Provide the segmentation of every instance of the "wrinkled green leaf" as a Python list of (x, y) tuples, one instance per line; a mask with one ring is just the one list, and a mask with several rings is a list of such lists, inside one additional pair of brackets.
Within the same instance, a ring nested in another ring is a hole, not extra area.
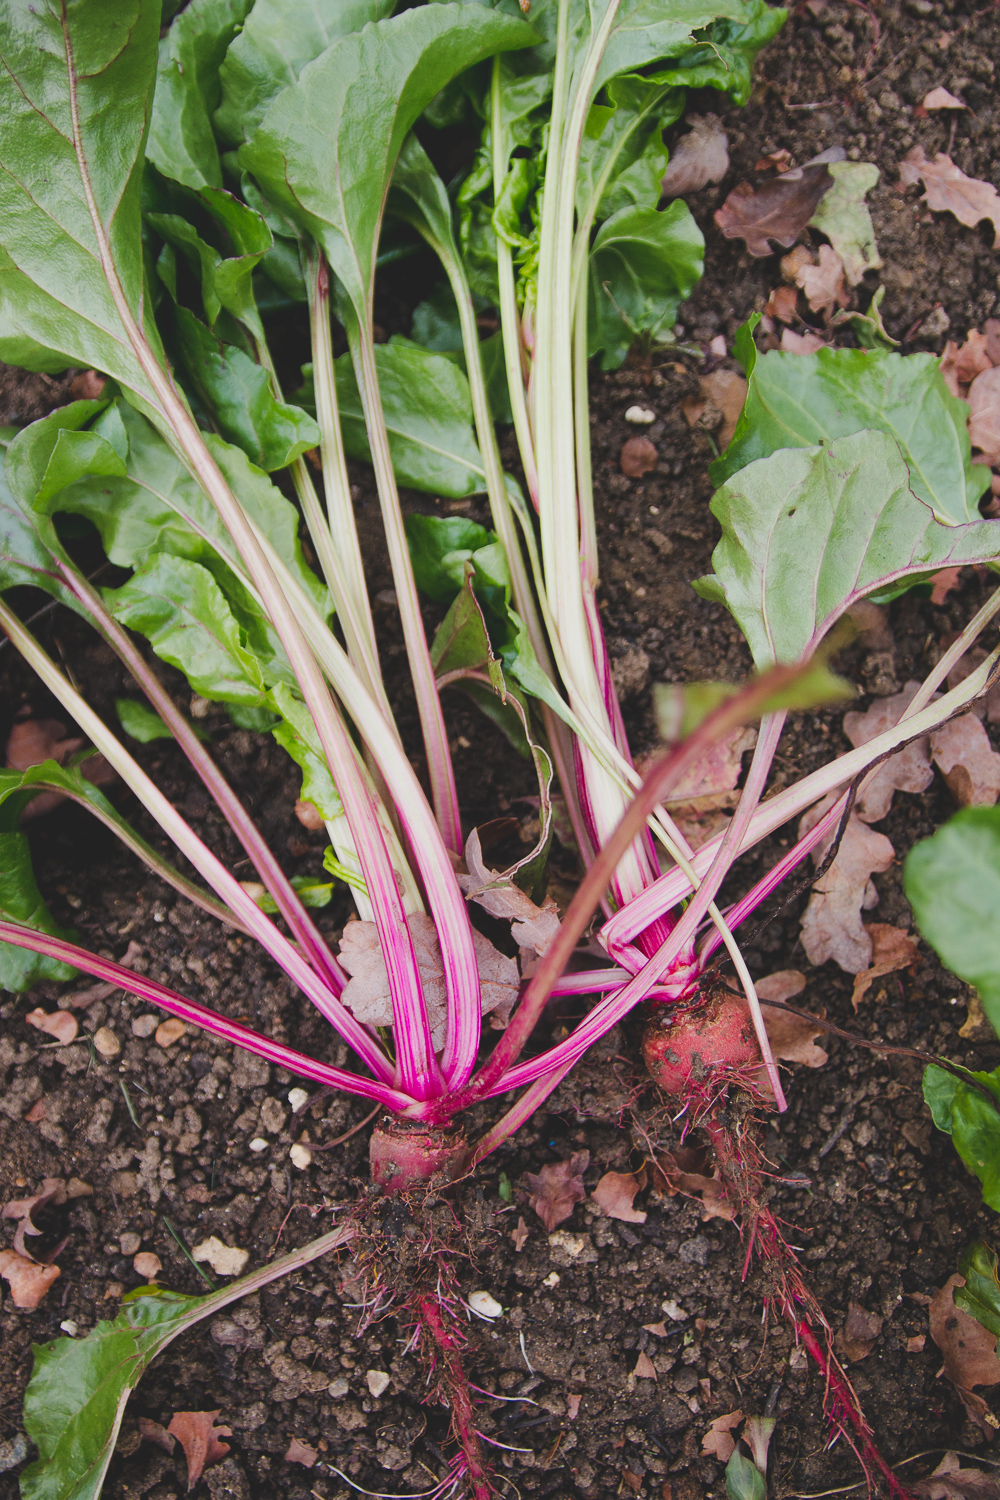
[(905, 356), (879, 350), (825, 349), (805, 356), (773, 351), (758, 359), (750, 373), (747, 401), (728, 450), (709, 467), (713, 482), (719, 485), (753, 461), (783, 448), (807, 447), (868, 429), (890, 434), (909, 465), (913, 492), (933, 508), (941, 522), (956, 524), (979, 519), (978, 502), (989, 485), (989, 471), (971, 462), (967, 404), (949, 393), (935, 356), (921, 353)]
[(40, 588), (77, 611), (83, 611), (62, 583), (54, 566), (53, 555), (41, 530), (47, 524), (17, 503), (4, 479), (0, 475), (0, 593), (11, 587), (29, 585)]
[(959, 1270), (966, 1283), (965, 1287), (956, 1287), (954, 1293), (955, 1304), (974, 1317), (983, 1326), (1000, 1337), (1000, 1285), (996, 1255), (983, 1241), (976, 1241), (964, 1251), (959, 1262)]
[[(194, 272), (200, 276), (202, 295), (208, 323), (214, 326), (223, 308), (260, 338), (264, 337), (253, 288), (253, 273), (273, 249), (273, 235), (263, 216), (226, 191), (206, 187), (199, 195), (200, 202), (224, 231), (235, 254), (225, 254), (203, 238), (192, 223), (178, 213), (149, 212), (146, 219), (172, 247), (182, 253)], [(173, 296), (176, 289), (167, 283)]]
[[(303, 906), (313, 909), (322, 909), (330, 904), (334, 888), (332, 883), (318, 881), (311, 877), (293, 876), (290, 883), (297, 893)], [(253, 898), (260, 910), (269, 915), (276, 915), (279, 910), (278, 905), (263, 886), (259, 891), (253, 891)]]
[(904, 887), (921, 934), (938, 954), (944, 964), (978, 991), (985, 1011), (994, 1029), (1000, 1032), (1000, 932), (995, 917), (1000, 899), (1000, 807), (969, 807), (958, 812), (931, 836), (912, 847), (904, 865)]
[(703, 271), (704, 239), (686, 205), (678, 199), (661, 213), (655, 209), (624, 208), (603, 223), (591, 249), (588, 349), (592, 355), (603, 350), (602, 369), (618, 368), (638, 333), (661, 339), (672, 330), (681, 301), (691, 294)]
[(850, 326), (861, 348), (866, 350), (877, 349), (888, 349), (898, 346), (899, 341), (889, 335), (882, 320), (881, 307), (885, 293), (884, 285), (875, 290), (866, 313), (842, 310), (836, 314), (830, 326), (840, 326), (846, 323)]
[[(980, 1179), (984, 1203), (996, 1210), (1000, 1210), (1000, 1113), (979, 1090), (966, 1085), (952, 1074), (934, 1065), (930, 1065), (924, 1070), (923, 1095), (937, 1127), (952, 1136), (955, 1147), (964, 1163)], [(975, 1072), (971, 1076), (990, 1090), (1000, 1107), (1000, 1072), (990, 1073)]]
[(438, 678), (455, 671), (478, 670), (488, 676), (494, 691), (505, 698), (505, 686), (502, 668), (493, 651), (483, 614), (472, 587), (475, 570), (470, 562), (463, 564), (465, 575), (463, 584), (436, 633), (431, 646), (430, 659)]
[(252, 6), (254, 0), (191, 0), (160, 41), (158, 68), (146, 154), (163, 174), (191, 188), (222, 187), (222, 170), (212, 128), (212, 115), (220, 100), (219, 66)]
[(591, 220), (595, 214), (604, 219), (624, 207), (635, 206), (655, 208), (661, 196), (660, 184), (667, 162), (667, 152), (662, 140), (662, 131), (681, 117), (685, 94), (667, 85), (634, 74), (610, 80), (605, 91), (609, 102), (590, 106), (581, 147), (577, 187), (577, 209), (580, 220)]
[(215, 116), (215, 125), (222, 140), (235, 146), (250, 138), (277, 94), (298, 78), (304, 67), (340, 37), (359, 30), (369, 22), (390, 16), (396, 0), (256, 0), (244, 27), (228, 51), (220, 71), (222, 102)]
[(875, 187), (879, 178), (879, 169), (871, 163), (842, 161), (829, 164), (829, 171), (834, 180), (832, 188), (823, 196), (809, 223), (827, 236), (833, 248), (843, 261), (846, 280), (851, 287), (858, 285), (866, 271), (880, 268), (883, 263), (878, 251), (871, 217), (864, 196)]
[(740, 25), (746, 24), (749, 7), (741, 0), (715, 0), (714, 4), (702, 0), (632, 0), (631, 4), (621, 4), (598, 70), (593, 90), (595, 94), (605, 82), (616, 75), (683, 54), (694, 40), (694, 33), (712, 25), (720, 19), (727, 19)]
[(328, 824), (343, 816), (343, 808), (334, 784), (311, 716), (299, 698), (282, 684), (272, 690), (271, 699), (275, 707), (282, 715), (282, 722), (272, 730), (275, 739), (302, 770), (303, 778), (300, 797), (314, 805)]
[(408, 547), (418, 589), (434, 601), (443, 604), (450, 604), (465, 582), (465, 562), (474, 558), (477, 551), (495, 541), (495, 535), (475, 522), (459, 516), (441, 517), (411, 513), (405, 520)]
[(658, 71), (655, 76), (663, 82), (694, 89), (711, 87), (728, 94), (736, 105), (743, 106), (748, 102), (753, 86), (753, 67), (757, 54), (779, 32), (789, 15), (786, 9), (768, 4), (766, 0), (749, 0), (740, 19), (720, 20), (710, 28), (707, 35), (682, 52), (671, 67)]
[[(39, 507), (43, 513), (50, 509), (47, 503), (64, 487), (90, 472), (89, 462), (92, 456), (97, 460), (97, 472), (102, 475), (123, 473), (122, 460), (128, 455), (120, 453), (112, 442), (98, 434), (82, 430), (108, 406), (104, 400), (82, 400), (73, 402), (36, 421), (20, 431), (7, 446), (4, 471), (7, 484), (26, 509)], [(85, 445), (77, 449), (70, 448), (63, 440), (72, 437), (85, 438)], [(56, 449), (61, 444), (61, 453), (58, 462), (52, 464)]]
[[(69, 938), (73, 935), (58, 925), (49, 911), (35, 881), (28, 841), (25, 835), (17, 831), (0, 832), (0, 915), (4, 920), (18, 923), (57, 937)], [(21, 993), (41, 979), (64, 980), (73, 978), (77, 971), (69, 965), (5, 942), (0, 942), (0, 989)]]
[(268, 372), (237, 347), (218, 338), (186, 308), (177, 307), (176, 314), (180, 348), (186, 370), (199, 397), (213, 417), (222, 436), (243, 450), (254, 465), (269, 472), (285, 468), (304, 452), (319, 445), (321, 432), (313, 419), (299, 407), (275, 399)]
[(964, 525), (942, 526), (910, 488), (910, 471), (893, 439), (881, 432), (869, 431), (842, 438), (823, 447), (786, 449), (743, 468), (717, 492), (710, 506), (724, 533), (713, 554), (714, 573), (696, 583), (697, 592), (729, 608), (746, 637), (757, 667), (801, 659), (851, 604), (904, 578), (916, 578), (950, 565), (987, 561), (1000, 556), (1000, 524), (981, 520)]

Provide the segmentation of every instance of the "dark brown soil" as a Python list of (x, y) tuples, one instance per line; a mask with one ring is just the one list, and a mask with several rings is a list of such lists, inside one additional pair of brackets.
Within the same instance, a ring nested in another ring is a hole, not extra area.
[[(496, 1325), (469, 1324), (468, 1369), (476, 1386), (509, 1398), (480, 1407), (500, 1473), (522, 1495), (593, 1500), (622, 1493), (687, 1500), (723, 1494), (722, 1466), (699, 1452), (709, 1421), (733, 1409), (775, 1415), (773, 1494), (799, 1497), (859, 1484), (860, 1466), (843, 1440), (829, 1448), (822, 1379), (798, 1355), (787, 1327), (761, 1324), (761, 1286), (741, 1283), (742, 1247), (732, 1224), (702, 1220), (699, 1202), (646, 1195), (646, 1223), (620, 1224), (581, 1204), (553, 1241), (527, 1206), (522, 1174), (588, 1149), (587, 1188), (605, 1171), (638, 1165), (636, 1123), (661, 1145), (679, 1139), (637, 1065), (637, 1023), (607, 1037), (533, 1120), (458, 1190), (454, 1207), (470, 1229), (474, 1258), (457, 1266), (462, 1290), (487, 1289), (506, 1309)], [(250, 1266), (320, 1233), (365, 1190), (367, 1131), (295, 1171), (287, 1153), (303, 1124), (289, 1119), (290, 1076), (195, 1033), (162, 1050), (145, 1031), (146, 1007), (118, 993), (82, 1012), (84, 1035), (108, 1025), (124, 1048), (110, 1064), (86, 1044), (44, 1047), (23, 1014), (64, 987), (41, 986), (0, 1006), (0, 1202), (35, 1190), (44, 1176), (78, 1177), (94, 1189), (62, 1210), (62, 1278), (35, 1313), (2, 1307), (0, 1442), (17, 1438), (31, 1346), (115, 1313), (122, 1290), (140, 1284), (120, 1236), (133, 1233), (162, 1259), (166, 1284), (193, 1294), (205, 1289), (181, 1249), (212, 1235), (250, 1251)], [(969, 175), (995, 179), (999, 125), (993, 87), (997, 11), (923, 0), (877, 9), (830, 0), (817, 16), (803, 6), (762, 59), (753, 102), (725, 115), (733, 156), (729, 177), (691, 202), (707, 238), (707, 276), (681, 317), (690, 341), (728, 336), (778, 281), (777, 257), (753, 261), (714, 229), (712, 212), (765, 152), (785, 146), (799, 163), (836, 143), (883, 171), (871, 201), (884, 266), (886, 324), (900, 338), (940, 303), (957, 338), (995, 312), (1000, 265), (985, 226), (965, 230), (896, 192), (896, 163), (914, 143), (946, 150)], [(768, 1122), (762, 1139), (777, 1173), (772, 1201), (831, 1325), (840, 1328), (851, 1300), (886, 1319), (872, 1353), (849, 1371), (887, 1458), (912, 1479), (930, 1470), (946, 1447), (989, 1453), (946, 1380), (935, 1347), (907, 1350), (927, 1329), (926, 1297), (955, 1270), (960, 1249), (995, 1226), (946, 1138), (934, 1132), (920, 1096), (920, 1067), (832, 1042), (827, 1067), (789, 1076), (789, 1113)], [(184, 1462), (139, 1441), (137, 1417), (216, 1409), (233, 1431), (231, 1455), (202, 1480), (201, 1495), (336, 1500), (351, 1493), (332, 1465), (368, 1491), (426, 1491), (442, 1471), (448, 1414), (425, 1402), (424, 1370), (403, 1348), (392, 1313), (361, 1334), (351, 1260), (321, 1261), (178, 1340), (151, 1369), (131, 1402), (105, 1495), (165, 1500), (184, 1491)], [(605, 582), (602, 609), (636, 751), (653, 745), (649, 683), (741, 675), (749, 660), (730, 617), (696, 598), (688, 582), (707, 570), (717, 530), (708, 510), (708, 438), (689, 431), (678, 404), (696, 386), (696, 361), (661, 353), (593, 383), (594, 447)], [(331, 1055), (328, 1029), (281, 975), (241, 938), (229, 938), (129, 860), (94, 823), (71, 808), (32, 825), (37, 873), (54, 911), (88, 946), (118, 959), (132, 943), (132, 965), (303, 1049)], [(832, 964), (809, 970), (797, 938), (801, 896), (749, 945), (755, 975), (798, 966), (809, 976), (803, 1003), (867, 1034), (993, 1068), (1000, 1050), (990, 1033), (961, 1038), (969, 994), (923, 949), (919, 969), (878, 983), (854, 1022), (849, 979)], [(206, 721), (215, 752), (291, 873), (317, 874), (323, 842), (293, 819), (297, 777), (269, 739), (234, 729), (214, 710)], [(942, 635), (968, 620), (986, 585), (972, 573), (940, 609), (911, 594), (892, 607), (895, 653), (889, 662), (856, 649), (841, 664), (862, 687), (884, 692), (931, 667)], [(448, 704), (464, 811), (472, 824), (508, 811), (527, 819), (525, 768), (458, 699)], [(111, 722), (122, 670), (80, 623), (50, 612), (35, 627)], [(138, 756), (237, 874), (248, 866), (173, 746), (151, 745)], [(836, 712), (799, 718), (783, 742), (775, 774), (785, 784), (846, 746)], [(953, 811), (939, 781), (922, 797), (900, 795), (884, 827), (900, 857)], [(627, 405), (652, 406), (659, 470), (631, 482), (617, 468)], [(59, 717), (10, 648), (0, 650), (0, 737), (20, 706)], [(3, 418), (22, 423), (65, 398), (64, 385), (2, 377)], [(312, 1142), (332, 1141), (368, 1113), (360, 1101), (324, 1098), (307, 1112)], [(390, 604), (379, 613), (387, 669), (412, 743), (403, 650)], [(373, 594), (390, 582), (375, 545), (377, 509), (368, 474), (357, 471), (357, 501), (371, 556)], [(897, 866), (877, 879), (879, 920), (909, 925)], [(963, 97), (971, 110), (918, 119), (912, 108), (937, 83)], [(293, 1435), (319, 1449), (310, 1470), (283, 1461)], [(776, 843), (742, 862), (740, 886), (773, 861)], [(643, 1329), (664, 1319), (664, 1300), (685, 1312), (663, 1339)], [(350, 908), (340, 897), (318, 920), (335, 937)], [(122, 810), (157, 841), (129, 796), (117, 794)], [(369, 1395), (368, 1370), (392, 1377), (384, 1396)], [(640, 1350), (653, 1359), (656, 1381), (633, 1375)], [(0, 1497), (16, 1494), (15, 1468), (0, 1475)], [(530, 1234), (518, 1253), (511, 1234), (522, 1214)], [(23, 1116), (44, 1097), (45, 1119), (28, 1124)], [(941, 348), (942, 319), (938, 335), (902, 347)], [(720, 110), (714, 95), (691, 106)]]

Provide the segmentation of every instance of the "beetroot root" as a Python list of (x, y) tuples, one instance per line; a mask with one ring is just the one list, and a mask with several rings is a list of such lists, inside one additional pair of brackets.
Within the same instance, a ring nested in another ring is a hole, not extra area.
[(377, 1123), (370, 1140), (371, 1181), (387, 1195), (423, 1188), (441, 1187), (461, 1174), (467, 1156), (465, 1139), (456, 1131), (432, 1128), (420, 1123), (401, 1120), (386, 1114)]
[(760, 1062), (760, 1052), (749, 1011), (742, 998), (727, 990), (720, 989), (710, 993), (706, 1001), (696, 1008), (679, 1014), (665, 1007), (657, 1007), (647, 1024), (642, 1043), (645, 1063), (651, 1077), (667, 1095), (687, 1101), (692, 1084), (697, 1086), (709, 1081), (712, 1075), (751, 1067)]

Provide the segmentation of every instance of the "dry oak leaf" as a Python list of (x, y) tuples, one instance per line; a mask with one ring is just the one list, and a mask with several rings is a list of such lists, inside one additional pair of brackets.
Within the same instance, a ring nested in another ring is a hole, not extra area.
[(907, 188), (921, 178), (925, 189), (922, 198), (932, 211), (950, 211), (964, 226), (973, 227), (985, 218), (992, 221), (995, 232), (994, 248), (1000, 246), (1000, 197), (992, 184), (969, 177), (956, 166), (947, 154), (937, 153), (933, 162), (928, 160), (921, 145), (916, 145), (900, 163), (900, 186)]
[(482, 858), (479, 831), (473, 828), (465, 847), (467, 874), (457, 876), (464, 894), (493, 916), (512, 923), (511, 935), (520, 948), (532, 948), (537, 955), (543, 955), (558, 933), (560, 921), (555, 902), (547, 895), (539, 907), (509, 879), (486, 866)]
[(929, 1304), (929, 1329), (931, 1337), (943, 1355), (943, 1372), (952, 1381), (969, 1414), (991, 1440), (996, 1430), (986, 1419), (987, 1405), (974, 1391), (975, 1386), (991, 1386), (1000, 1383), (1000, 1362), (996, 1350), (997, 1339), (974, 1318), (954, 1303), (954, 1288), (965, 1285), (965, 1279), (955, 1272), (935, 1294)]
[(644, 1223), (647, 1218), (646, 1212), (633, 1208), (634, 1197), (646, 1186), (646, 1174), (644, 1168), (637, 1174), (610, 1172), (603, 1175), (591, 1194), (591, 1200), (606, 1216), (623, 1222)]
[(801, 335), (789, 328), (785, 328), (782, 332), (780, 347), (781, 351), (802, 355), (811, 354), (821, 349), (828, 347), (827, 342), (810, 331)]
[(524, 1179), (530, 1191), (529, 1203), (550, 1233), (571, 1216), (575, 1205), (586, 1197), (583, 1181), (583, 1174), (589, 1164), (589, 1152), (584, 1150), (563, 1161), (543, 1166), (539, 1174), (525, 1173)]
[(710, 113), (704, 116), (692, 115), (687, 119), (692, 129), (675, 143), (661, 186), (663, 197), (674, 198), (697, 191), (709, 184), (720, 182), (729, 169), (728, 138), (717, 115)]
[(983, 459), (991, 465), (1000, 463), (1000, 367), (995, 367), (984, 371), (976, 376), (967, 395), (970, 407), (969, 430), (972, 447), (979, 450)]
[(205, 1467), (218, 1462), (230, 1452), (229, 1445), (220, 1441), (221, 1437), (232, 1436), (231, 1429), (225, 1426), (215, 1427), (215, 1420), (220, 1414), (220, 1409), (212, 1412), (179, 1412), (174, 1415), (166, 1431), (178, 1440), (184, 1451), (187, 1463), (188, 1479), (187, 1488), (189, 1492), (197, 1483)]
[(963, 1469), (958, 1455), (950, 1450), (930, 1476), (913, 1484), (912, 1491), (917, 1500), (1000, 1500), (1000, 1478), (977, 1469)]
[(951, 793), (960, 806), (994, 806), (1000, 796), (1000, 755), (994, 752), (984, 726), (975, 714), (968, 713), (949, 721), (930, 735), (931, 754), (942, 773)]
[[(888, 870), (894, 858), (894, 848), (886, 837), (870, 828), (852, 810), (835, 859), (814, 888), (801, 922), (801, 940), (810, 963), (816, 966), (832, 958), (846, 973), (857, 974), (871, 965), (872, 940), (862, 921), (861, 912), (875, 906), (879, 898), (869, 876)], [(833, 793), (804, 815), (799, 826), (799, 838), (803, 837), (834, 801), (837, 794)], [(832, 832), (813, 853), (814, 862), (820, 865), (833, 839)]]
[(848, 307), (851, 298), (845, 287), (843, 260), (828, 244), (819, 248), (818, 265), (802, 265), (796, 273), (795, 281), (805, 294), (811, 311), (823, 314), (828, 321), (836, 307)]
[(46, 1012), (39, 1007), (25, 1015), (25, 1021), (56, 1039), (61, 1045), (67, 1045), (76, 1039), (79, 1029), (78, 1021), (67, 1011)]
[[(824, 1049), (815, 1045), (815, 1038), (824, 1033), (824, 1028), (811, 1019), (765, 1005), (763, 1011), (767, 1033), (775, 1057), (780, 1060), (800, 1063), (811, 1068), (822, 1067), (828, 1060), (828, 1055)], [(755, 988), (759, 998), (765, 1001), (786, 1002), (802, 992), (805, 986), (805, 976), (798, 970), (784, 970), (755, 981)]]
[(882, 1316), (868, 1312), (854, 1301), (850, 1301), (844, 1327), (836, 1336), (835, 1349), (850, 1362), (855, 1363), (867, 1357), (880, 1333), (884, 1320)]
[(37, 1307), (61, 1272), (59, 1267), (54, 1265), (40, 1265), (10, 1249), (0, 1250), (0, 1275), (9, 1283), (11, 1299), (15, 1307), (25, 1310), (31, 1310)]
[(964, 103), (942, 86), (938, 86), (927, 94), (922, 102), (922, 107), (928, 111), (947, 109), (963, 109), (968, 108)]
[(876, 979), (910, 966), (919, 960), (919, 952), (916, 942), (908, 935), (908, 930), (881, 923), (868, 923), (866, 929), (872, 941), (872, 966), (856, 975), (852, 995), (852, 1004), (855, 1012)]
[[(20, 1256), (36, 1259), (25, 1242), (25, 1236), (40, 1236), (44, 1231), (35, 1225), (32, 1215), (48, 1205), (61, 1206), (67, 1201), (66, 1183), (62, 1178), (44, 1178), (40, 1192), (24, 1199), (8, 1201), (3, 1207), (0, 1218), (19, 1220), (13, 1243), (14, 1251)], [(54, 1259), (56, 1251), (44, 1259)]]
[(786, 324), (792, 324), (797, 319), (797, 304), (798, 298), (795, 286), (786, 284), (772, 290), (764, 310), (765, 314), (776, 320)]
[(728, 1221), (735, 1217), (735, 1207), (725, 1195), (725, 1187), (719, 1177), (706, 1174), (704, 1169), (708, 1162), (710, 1152), (694, 1148), (679, 1147), (661, 1153), (652, 1164), (654, 1185), (662, 1192), (674, 1197), (680, 1193), (690, 1196), (701, 1196), (703, 1221), (718, 1217)]
[[(340, 961), (351, 976), (341, 995), (342, 1001), (364, 1025), (392, 1026), (394, 1021), (387, 971), (375, 922), (351, 921), (344, 927), (340, 948)], [(418, 965), (433, 1047), (439, 1052), (446, 1041), (447, 994), (439, 941), (432, 918), (427, 913), (414, 913), (406, 917)], [(505, 1021), (516, 998), (520, 978), (516, 961), (502, 954), (482, 935), (473, 929), (473, 942), (480, 976), (483, 1013), (497, 1012)]]
[(318, 1450), (294, 1435), (284, 1456), (284, 1462), (295, 1463), (307, 1468), (314, 1466), (318, 1457)]
[(701, 1452), (703, 1456), (713, 1456), (723, 1463), (727, 1463), (735, 1450), (735, 1441), (730, 1434), (743, 1420), (743, 1410), (737, 1410), (717, 1417), (711, 1422), (703, 1440)]
[[(926, 736), (911, 741), (882, 765), (855, 805), (856, 814), (866, 823), (877, 823), (889, 813), (895, 790), (917, 793), (924, 792), (933, 779), (928, 740)], [(852, 711), (844, 715), (843, 729), (853, 746), (860, 747), (896, 725), (918, 690), (919, 683), (910, 680), (900, 693), (876, 699), (866, 712)]]
[(622, 474), (630, 478), (640, 478), (656, 469), (659, 461), (659, 455), (654, 443), (648, 437), (634, 436), (625, 441), (620, 453), (619, 464)]
[(176, 1439), (161, 1424), (150, 1418), (139, 1416), (138, 1425), (141, 1440), (153, 1443), (167, 1453), (172, 1454), (176, 1446)]
[(990, 356), (987, 335), (976, 330), (970, 330), (963, 345), (959, 345), (954, 341), (949, 341), (946, 345), (940, 361), (941, 372), (952, 394), (957, 397), (964, 397), (966, 393), (963, 387), (967, 387), (982, 373), (992, 368), (995, 362)]
[(732, 191), (714, 217), (717, 225), (727, 238), (743, 237), (750, 255), (760, 258), (772, 254), (772, 240), (786, 249), (791, 247), (814, 213), (821, 198), (832, 186), (834, 180), (824, 162), (789, 171), (765, 182), (755, 190), (748, 183), (741, 183)]

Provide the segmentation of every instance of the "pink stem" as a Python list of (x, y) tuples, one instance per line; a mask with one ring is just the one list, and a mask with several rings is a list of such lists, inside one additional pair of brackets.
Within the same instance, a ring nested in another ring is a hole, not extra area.
[(0, 921), (0, 940), (57, 959), (125, 990), (190, 1024), (197, 1026), (226, 1041), (265, 1058), (269, 1062), (326, 1086), (375, 1100), (399, 1113), (414, 1103), (409, 1097), (390, 1087), (314, 1060), (266, 1037), (112, 961), (104, 959), (62, 939), (8, 922)]

